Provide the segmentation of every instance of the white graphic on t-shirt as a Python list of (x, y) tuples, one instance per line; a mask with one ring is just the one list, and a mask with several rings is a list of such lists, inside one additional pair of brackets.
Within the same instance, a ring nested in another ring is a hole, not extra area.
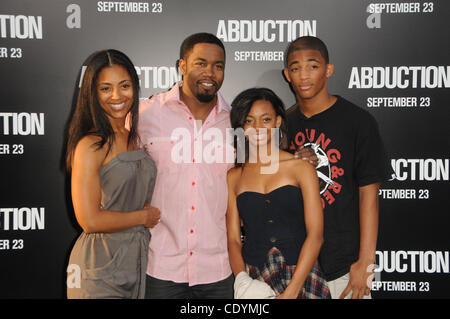
[(311, 147), (314, 151), (318, 159), (318, 163), (316, 167), (316, 171), (318, 176), (320, 180), (320, 194), (324, 193), (327, 189), (329, 185), (334, 185), (333, 181), (331, 178), (331, 172), (329, 160), (325, 152), (321, 149), (319, 145), (315, 143), (307, 143), (303, 145), (306, 147)]

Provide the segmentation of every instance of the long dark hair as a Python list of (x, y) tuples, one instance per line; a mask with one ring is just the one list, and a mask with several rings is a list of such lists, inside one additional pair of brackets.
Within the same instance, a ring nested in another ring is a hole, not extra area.
[(84, 136), (93, 135), (100, 137), (100, 141), (95, 143), (97, 150), (102, 148), (106, 143), (108, 147), (107, 155), (108, 154), (114, 141), (114, 131), (108, 119), (98, 101), (96, 83), (98, 75), (103, 68), (114, 65), (119, 65), (125, 68), (129, 74), (131, 78), (133, 89), (133, 104), (130, 110), (130, 131), (128, 137), (128, 145), (136, 142), (138, 137), (136, 130), (138, 119), (139, 95), (139, 79), (135, 68), (131, 60), (123, 53), (117, 50), (107, 49), (93, 54), (88, 61), (84, 74), (81, 86), (78, 93), (75, 111), (69, 125), (66, 159), (66, 167), (70, 172), (74, 151), (77, 144)]
[[(267, 88), (252, 88), (245, 90), (237, 95), (231, 104), (230, 120), (233, 129), (235, 130), (240, 128), (243, 129), (247, 117), (254, 103), (259, 100), (264, 100), (270, 102), (276, 114), (277, 115), (281, 116), (282, 120), (280, 127), (280, 142), (279, 140), (280, 149), (284, 150), (288, 148), (287, 133), (287, 125), (284, 104), (280, 98), (271, 90)], [(245, 151), (245, 162), (247, 162), (249, 154), (248, 153), (249, 146), (246, 138), (243, 144), (239, 139), (239, 136), (234, 135), (234, 145), (237, 151), (237, 154), (243, 154), (239, 152)], [(238, 158), (236, 158), (235, 167), (243, 166), (244, 163), (238, 162)], [(240, 149), (244, 146), (244, 150)]]

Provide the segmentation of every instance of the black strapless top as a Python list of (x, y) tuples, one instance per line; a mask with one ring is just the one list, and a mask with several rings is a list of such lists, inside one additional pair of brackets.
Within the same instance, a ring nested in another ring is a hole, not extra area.
[(306, 228), (304, 220), (304, 211), (302, 194), (300, 188), (292, 185), (284, 185), (266, 194), (250, 191), (246, 191), (238, 195), (236, 199), (240, 217), (243, 221), (243, 225), (245, 237), (242, 250), (242, 255), (245, 263), (259, 267), (263, 266), (267, 256), (267, 252), (273, 247), (277, 247), (285, 258), (287, 265), (296, 265), (301, 248), (306, 237)]

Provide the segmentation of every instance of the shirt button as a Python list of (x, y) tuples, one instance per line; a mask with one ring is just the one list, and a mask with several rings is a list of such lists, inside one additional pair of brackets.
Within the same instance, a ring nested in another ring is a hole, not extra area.
[(190, 256), (194, 255), (193, 254), (192, 250), (190, 253)]
[(269, 239), (271, 243), (275, 243), (277, 241), (276, 237), (272, 237)]
[(196, 185), (195, 184), (195, 182), (192, 182), (192, 186)]
[(195, 210), (195, 207), (193, 206), (190, 208), (193, 210)]
[(189, 117), (189, 120), (192, 120), (192, 117)]
[(269, 219), (267, 222), (267, 224), (271, 225), (274, 224), (274, 220), (273, 219)]
[(266, 205), (269, 205), (271, 203), (270, 200), (266, 199), (265, 201)]
[(195, 232), (194, 231), (192, 228), (190, 231), (191, 234)]

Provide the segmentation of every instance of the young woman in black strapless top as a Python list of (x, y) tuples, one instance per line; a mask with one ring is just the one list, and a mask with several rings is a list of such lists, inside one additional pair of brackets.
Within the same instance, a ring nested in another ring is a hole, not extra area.
[(319, 190), (319, 183), (315, 169), (309, 162), (299, 159), (295, 159), (293, 154), (286, 152), (287, 146), (284, 107), (282, 102), (273, 91), (263, 88), (254, 88), (241, 92), (232, 103), (231, 120), (233, 129), (243, 129), (246, 137), (236, 134), (235, 143), (237, 151), (236, 167), (228, 171), (228, 199), (227, 222), (229, 258), (235, 278), (235, 298), (329, 298), (329, 290), (318, 265), (317, 260), (323, 240), (323, 213)]

